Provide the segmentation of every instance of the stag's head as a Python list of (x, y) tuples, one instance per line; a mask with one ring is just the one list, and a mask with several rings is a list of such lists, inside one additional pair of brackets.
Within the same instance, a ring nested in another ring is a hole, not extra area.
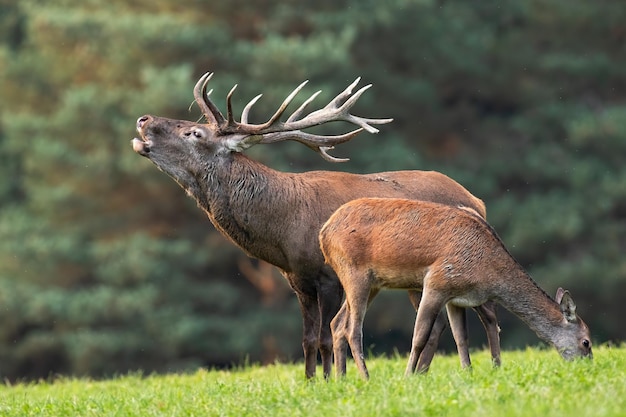
[[(352, 90), (359, 82), (359, 77), (355, 81), (323, 108), (306, 114), (304, 109), (321, 91), (316, 92), (310, 97), (283, 122), (281, 117), (290, 103), (305, 85), (306, 81), (299, 85), (283, 102), (279, 108), (267, 122), (260, 124), (248, 124), (248, 116), (251, 108), (262, 95), (255, 96), (244, 108), (240, 122), (234, 120), (231, 101), (236, 85), (231, 90), (227, 97), (227, 114), (226, 118), (209, 98), (212, 90), (207, 92), (207, 85), (213, 74), (207, 72), (197, 83), (194, 89), (194, 97), (206, 120), (204, 124), (147, 115), (140, 117), (137, 121), (136, 127), (140, 137), (132, 140), (133, 149), (139, 154), (149, 159), (160, 168), (182, 184), (188, 183), (188, 177), (205, 170), (207, 159), (216, 158), (236, 152), (240, 152), (256, 144), (265, 144), (287, 140), (298, 141), (319, 153), (324, 159), (334, 162), (339, 162), (347, 160), (333, 157), (326, 152), (336, 145), (348, 141), (363, 130), (374, 133), (379, 131), (371, 125), (388, 123), (393, 119), (368, 119), (352, 115), (348, 112), (358, 99), (371, 85), (367, 85), (352, 94)], [(319, 135), (303, 132), (304, 129), (333, 121), (344, 121), (360, 127), (342, 135), (330, 136)]]

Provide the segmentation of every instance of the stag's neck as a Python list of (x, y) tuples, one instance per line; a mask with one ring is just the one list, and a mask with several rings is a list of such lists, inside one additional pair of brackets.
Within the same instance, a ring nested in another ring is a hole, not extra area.
[(201, 173), (197, 178), (198, 182), (197, 191), (192, 193), (203, 209), (214, 215), (227, 208), (237, 209), (238, 213), (245, 211), (252, 204), (259, 206), (257, 199), (263, 197), (267, 198), (267, 188), (282, 183), (278, 178), (281, 173), (238, 153), (232, 153), (225, 157), (213, 160), (207, 165), (206, 172)]
[(294, 199), (297, 188), (292, 175), (276, 171), (239, 153), (233, 153), (225, 157), (212, 160), (206, 167), (205, 171), (197, 176), (195, 184), (187, 189), (188, 193), (193, 196), (217, 229), (250, 255), (267, 261), (282, 268), (287, 262), (280, 248), (275, 245), (281, 245), (281, 234), (286, 233), (284, 222), (288, 222), (291, 216), (297, 216), (297, 214), (287, 212), (287, 208), (293, 206), (290, 202)]
[(563, 321), (563, 317), (559, 306), (546, 292), (542, 290), (528, 274), (519, 266), (517, 270), (513, 273), (515, 276), (506, 277), (506, 282), (498, 288), (499, 294), (497, 298), (501, 305), (516, 315), (523, 321), (536, 333), (538, 337), (547, 342), (554, 345), (557, 341)]
[(273, 199), (280, 198), (283, 190), (276, 190), (276, 187), (288, 186), (283, 179), (279, 179), (281, 173), (238, 153), (232, 153), (227, 156), (212, 160), (206, 168), (206, 172), (201, 173), (197, 179), (197, 185), (191, 193), (201, 207), (218, 227), (227, 229), (228, 236), (232, 233), (229, 224), (239, 218), (245, 218), (250, 216), (261, 217), (266, 216)]

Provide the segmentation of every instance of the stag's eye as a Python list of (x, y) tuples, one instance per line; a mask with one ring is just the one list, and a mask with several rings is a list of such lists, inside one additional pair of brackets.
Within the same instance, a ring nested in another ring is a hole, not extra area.
[(589, 348), (590, 346), (590, 341), (586, 339), (583, 339), (582, 342), (582, 346), (585, 348)]
[(182, 133), (183, 137), (187, 138), (191, 138), (192, 136), (197, 139), (200, 139), (204, 137), (204, 133), (202, 130), (198, 129), (191, 129), (193, 130), (189, 130)]

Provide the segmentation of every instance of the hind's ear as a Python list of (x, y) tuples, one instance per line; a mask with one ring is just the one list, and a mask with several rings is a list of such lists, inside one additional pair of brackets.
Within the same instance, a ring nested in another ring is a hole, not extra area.
[(555, 299), (557, 303), (559, 303), (561, 311), (564, 317), (568, 322), (572, 323), (577, 321), (576, 310), (576, 306), (569, 292), (561, 288), (558, 288)]

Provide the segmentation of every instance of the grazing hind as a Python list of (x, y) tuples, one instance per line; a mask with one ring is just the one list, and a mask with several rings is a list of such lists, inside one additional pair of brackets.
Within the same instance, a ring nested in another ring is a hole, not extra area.
[(416, 319), (410, 355), (406, 373), (413, 373), (440, 311), (445, 306), (459, 353), (467, 352), (467, 334), (463, 316), (464, 308), (478, 306), (490, 301), (495, 301), (518, 316), (542, 339), (553, 345), (564, 359), (592, 356), (589, 327), (576, 315), (576, 306), (568, 291), (558, 289), (555, 301), (541, 289), (514, 259), (495, 232), (474, 210), (443, 205), (430, 202), (390, 198), (361, 198), (342, 205), (325, 223), (320, 232), (320, 245), (326, 261), (336, 272), (346, 294), (346, 300), (331, 324), (337, 375), (345, 374), (346, 339), (361, 375), (365, 378), (369, 376), (364, 359), (362, 343), (362, 330), (364, 317), (369, 301), (383, 288), (418, 290), (423, 292)]

